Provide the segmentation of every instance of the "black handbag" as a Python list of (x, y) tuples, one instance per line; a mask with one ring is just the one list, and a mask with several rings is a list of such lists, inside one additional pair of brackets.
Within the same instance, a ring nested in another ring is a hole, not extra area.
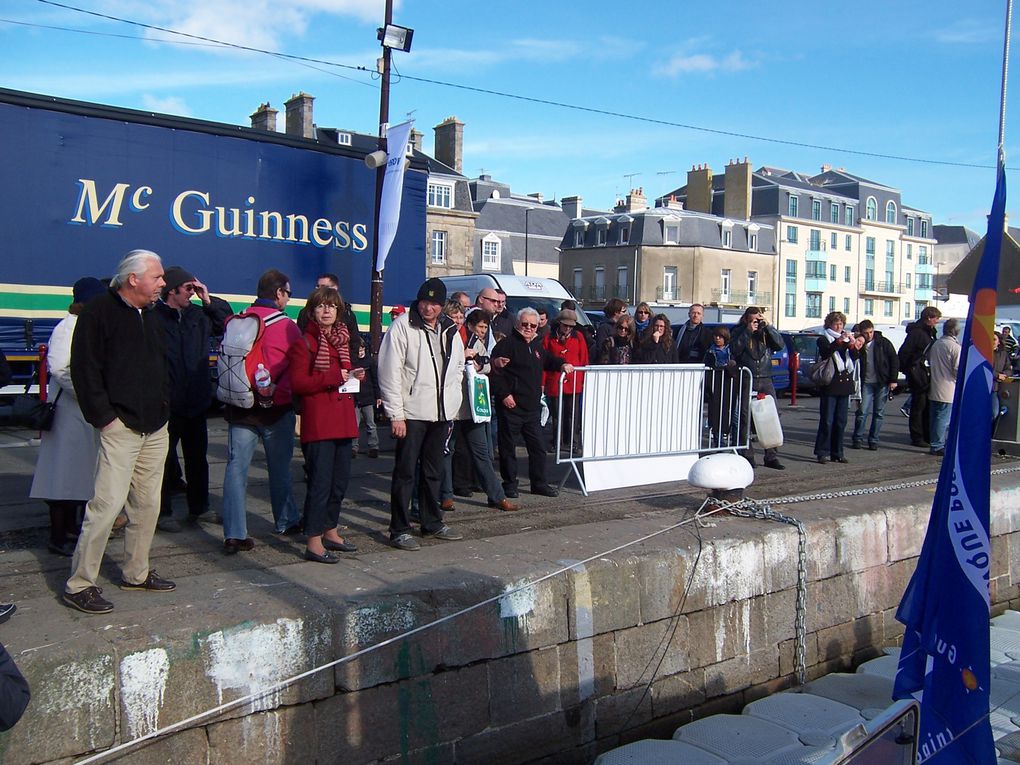
[(11, 419), (16, 424), (29, 429), (41, 431), (49, 431), (53, 426), (57, 403), (62, 393), (62, 389), (58, 391), (57, 396), (51, 401), (43, 401), (36, 395), (28, 392), (28, 385), (26, 391), (15, 396), (12, 403), (12, 410)]

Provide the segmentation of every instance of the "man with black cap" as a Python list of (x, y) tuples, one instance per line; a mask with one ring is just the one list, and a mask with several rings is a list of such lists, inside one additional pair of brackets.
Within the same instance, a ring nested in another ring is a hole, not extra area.
[(463, 536), (444, 524), (439, 499), (444, 447), (453, 417), (461, 407), (465, 358), (457, 326), (442, 310), (447, 298), (445, 283), (433, 277), (423, 284), (409, 310), (393, 319), (380, 349), (378, 365), (378, 382), (385, 410), (391, 421), (391, 432), (397, 443), (391, 487), (391, 517), (389, 532), (393, 546), (403, 550), (418, 550), (421, 544), (411, 535), (409, 512), (416, 462), (421, 461), (421, 481), (419, 487), (419, 508), (422, 535), (448, 541), (460, 540)]
[[(165, 285), (155, 309), (165, 332), (166, 357), (170, 391), (169, 446), (162, 485), (160, 514), (157, 528), (166, 532), (177, 532), (181, 527), (172, 515), (172, 494), (180, 475), (176, 446), (180, 441), (183, 458), (189, 519), (195, 520), (209, 508), (206, 413), (213, 397), (209, 369), (210, 337), (222, 335), (224, 322), (233, 311), (226, 301), (210, 295), (206, 286), (192, 274), (180, 266), (172, 266), (164, 272)], [(192, 302), (193, 296), (201, 301), (200, 305)]]

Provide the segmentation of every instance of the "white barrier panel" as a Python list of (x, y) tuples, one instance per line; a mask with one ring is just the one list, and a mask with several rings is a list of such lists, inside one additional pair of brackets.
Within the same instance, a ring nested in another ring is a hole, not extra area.
[(686, 365), (643, 365), (639, 366), (588, 367), (585, 373), (581, 428), (584, 459), (584, 487), (589, 491), (664, 482), (686, 480), (689, 470), (699, 456), (703, 421), (704, 368)]

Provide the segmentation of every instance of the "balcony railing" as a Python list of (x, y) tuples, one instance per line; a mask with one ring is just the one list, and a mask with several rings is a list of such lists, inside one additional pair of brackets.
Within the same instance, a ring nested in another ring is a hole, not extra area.
[(752, 292), (744, 290), (734, 290), (724, 291), (721, 289), (712, 289), (712, 301), (719, 304), (734, 305), (769, 305), (771, 302), (771, 292), (758, 291)]
[(656, 290), (656, 302), (675, 302), (680, 300), (680, 289), (676, 287), (670, 288), (658, 287)]
[(859, 282), (859, 290), (863, 293), (898, 294), (909, 289), (901, 282), (891, 282), (884, 280), (870, 280), (866, 279)]

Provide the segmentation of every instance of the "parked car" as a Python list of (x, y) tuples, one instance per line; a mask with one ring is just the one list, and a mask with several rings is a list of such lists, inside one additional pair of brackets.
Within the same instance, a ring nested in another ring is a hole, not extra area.
[[(800, 356), (800, 361), (797, 376), (797, 393), (814, 394), (815, 387), (808, 375), (816, 360), (817, 354), (817, 340), (821, 333), (815, 332), (780, 332), (787, 347), (788, 357), (797, 352)], [(789, 387), (789, 373), (787, 364), (787, 387)]]

